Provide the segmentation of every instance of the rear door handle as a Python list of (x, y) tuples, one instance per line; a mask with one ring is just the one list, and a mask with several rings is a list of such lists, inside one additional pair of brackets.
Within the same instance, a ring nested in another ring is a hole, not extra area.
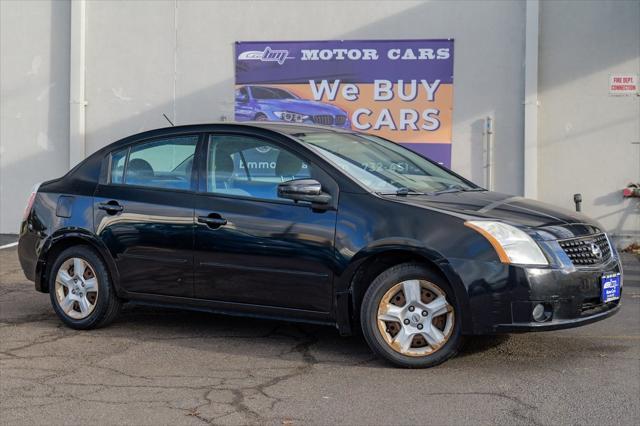
[(116, 201), (110, 201), (106, 203), (99, 203), (98, 205), (98, 209), (106, 211), (107, 213), (114, 214), (123, 211), (123, 206), (121, 205)]
[(198, 216), (197, 220), (201, 223), (205, 223), (209, 227), (213, 229), (220, 228), (218, 227), (224, 226), (229, 222), (218, 214), (213, 213), (208, 216)]

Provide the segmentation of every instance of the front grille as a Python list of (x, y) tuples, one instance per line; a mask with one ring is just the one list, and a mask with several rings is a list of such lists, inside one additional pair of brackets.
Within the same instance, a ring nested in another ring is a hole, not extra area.
[(346, 120), (346, 116), (342, 115), (339, 115), (335, 117), (335, 124), (339, 126), (341, 126), (345, 124)]
[(581, 316), (588, 316), (600, 313), (613, 307), (619, 304), (619, 299), (617, 300), (610, 301), (606, 303), (602, 303), (599, 298), (592, 298), (594, 299), (585, 300), (580, 306), (580, 312), (579, 312)]
[(586, 266), (599, 264), (611, 259), (611, 249), (607, 238), (604, 233), (558, 241), (559, 244), (575, 266)]
[(334, 123), (334, 117), (331, 115), (314, 115), (313, 117), (313, 121), (315, 124), (324, 125), (333, 125)]
[(594, 297), (596, 298), (585, 299), (581, 305), (580, 306), (580, 313), (583, 313), (598, 308), (602, 305), (602, 302), (599, 297)]

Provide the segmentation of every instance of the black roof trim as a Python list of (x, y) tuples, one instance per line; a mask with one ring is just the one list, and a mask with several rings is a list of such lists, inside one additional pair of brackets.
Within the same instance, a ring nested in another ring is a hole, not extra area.
[(108, 144), (95, 152), (90, 156), (103, 156), (108, 152), (118, 149), (129, 144), (133, 141), (149, 138), (160, 137), (164, 135), (187, 133), (199, 133), (211, 131), (258, 130), (264, 130), (288, 136), (294, 136), (301, 133), (315, 133), (324, 132), (347, 133), (353, 133), (352, 131), (323, 126), (275, 122), (253, 121), (246, 122), (217, 122), (197, 124), (191, 124), (159, 128), (146, 131), (128, 136)]
[(160, 132), (167, 132), (176, 131), (180, 132), (201, 131), (206, 131), (214, 127), (239, 127), (260, 128), (274, 131), (288, 135), (293, 135), (299, 133), (320, 132), (353, 133), (353, 131), (346, 129), (340, 129), (335, 127), (315, 125), (291, 123), (262, 121), (248, 121), (242, 122), (225, 121), (218, 122), (191, 124), (154, 129), (131, 136), (141, 136), (147, 133)]

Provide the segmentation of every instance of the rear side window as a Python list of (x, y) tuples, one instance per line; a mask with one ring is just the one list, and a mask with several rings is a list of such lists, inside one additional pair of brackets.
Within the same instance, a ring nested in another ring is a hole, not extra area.
[(112, 154), (111, 169), (111, 183), (117, 183), (129, 185), (144, 186), (168, 189), (176, 189), (187, 190), (191, 188), (191, 175), (198, 136), (185, 136), (156, 140), (132, 146), (126, 155), (127, 151), (119, 151)]

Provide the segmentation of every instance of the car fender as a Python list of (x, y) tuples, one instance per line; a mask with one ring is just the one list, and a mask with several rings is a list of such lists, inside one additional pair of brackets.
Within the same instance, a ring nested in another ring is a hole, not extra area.
[(345, 293), (352, 297), (352, 287), (354, 279), (360, 267), (368, 260), (385, 253), (403, 253), (410, 254), (429, 263), (438, 272), (450, 283), (461, 312), (463, 331), (471, 330), (471, 319), (469, 298), (465, 287), (460, 277), (447, 259), (438, 251), (428, 246), (422, 241), (406, 238), (387, 238), (373, 241), (358, 251), (352, 258), (341, 276), (336, 283), (336, 292), (338, 296), (337, 311), (338, 323), (349, 317), (349, 312), (343, 312), (346, 303), (340, 301), (344, 299)]
[(275, 111), (282, 109), (272, 105), (268, 104), (264, 104), (258, 101), (254, 101), (252, 106), (252, 110), (255, 114), (260, 112), (266, 114), (266, 115), (271, 114)]
[(40, 251), (36, 268), (36, 287), (45, 290), (47, 285), (45, 281), (45, 276), (48, 258), (52, 249), (67, 242), (74, 241), (88, 245), (98, 252), (106, 263), (108, 269), (117, 294), (120, 295), (121, 291), (119, 287), (119, 274), (115, 262), (105, 244), (89, 231), (81, 228), (73, 227), (68, 228), (62, 228), (57, 230), (45, 240)]

